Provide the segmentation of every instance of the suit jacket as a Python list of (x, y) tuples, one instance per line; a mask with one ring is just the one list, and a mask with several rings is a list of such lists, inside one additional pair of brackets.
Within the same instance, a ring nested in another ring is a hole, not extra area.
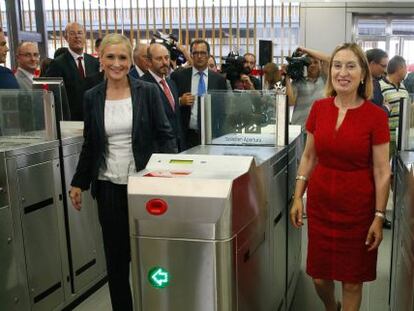
[[(68, 98), (69, 107), (70, 107), (71, 120), (83, 121), (83, 96), (86, 90), (86, 81), (80, 77), (77, 65), (71, 54), (66, 52), (52, 61), (48, 68), (45, 76), (52, 77), (61, 77), (63, 78)], [(84, 54), (85, 72), (87, 77), (99, 73), (99, 61), (94, 57), (88, 54)]]
[[(158, 88), (154, 85), (146, 82), (130, 78), (133, 120), (132, 123), (132, 148), (135, 164), (137, 171), (142, 170), (146, 165), (150, 157), (153, 152), (161, 152), (174, 153), (177, 151), (175, 143), (175, 138), (162, 106), (161, 100)], [(104, 113), (107, 86), (106, 80), (85, 93), (84, 104), (84, 141), (75, 174), (70, 185), (86, 190), (92, 185), (91, 192), (94, 197), (96, 193), (96, 182), (99, 174), (99, 170), (105, 159), (105, 151), (107, 142), (105, 134)]]
[[(181, 97), (185, 93), (191, 92), (192, 72), (192, 67), (181, 69), (174, 71), (171, 75), (171, 79), (176, 83), (178, 91), (178, 96)], [(227, 86), (225, 78), (219, 74), (208, 69), (208, 84), (207, 86), (208, 90), (227, 90)], [(180, 106), (181, 112), (182, 122), (182, 126), (185, 131), (187, 131), (189, 127), (190, 118), (191, 114), (191, 106)]]
[(175, 83), (171, 79), (167, 77), (166, 81), (170, 89), (174, 99), (175, 105), (175, 109), (173, 110), (164, 91), (153, 76), (148, 72), (142, 76), (141, 80), (156, 84), (160, 90), (161, 98), (163, 105), (164, 110), (166, 114), (172, 128), (177, 142), (178, 151), (182, 151), (186, 149), (185, 146), (185, 141), (181, 125), (181, 115), (180, 111), (179, 102), (178, 92)]
[(142, 77), (137, 70), (135, 65), (133, 65), (130, 70), (129, 73), (130, 76), (136, 79), (141, 79)]
[(31, 79), (22, 71), (18, 68), (15, 74), (16, 79), (20, 87), (20, 89), (27, 90), (32, 90), (33, 86), (33, 83)]
[(2, 66), (0, 66), (0, 89), (18, 89), (20, 88), (18, 82), (10, 69)]

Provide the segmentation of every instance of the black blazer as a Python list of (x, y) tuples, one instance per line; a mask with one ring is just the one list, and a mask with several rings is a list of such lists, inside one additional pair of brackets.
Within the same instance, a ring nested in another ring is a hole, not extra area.
[[(171, 75), (171, 79), (176, 83), (178, 91), (178, 96), (181, 97), (185, 93), (191, 92), (192, 71), (192, 67), (181, 69), (174, 71)], [(208, 70), (208, 90), (227, 90), (227, 86), (225, 78), (219, 74), (213, 71)], [(184, 131), (188, 130), (190, 120), (191, 112), (191, 106), (181, 106), (180, 108), (181, 110), (182, 124)]]
[[(135, 164), (137, 171), (142, 170), (146, 165), (152, 153), (157, 152), (175, 153), (177, 150), (173, 133), (163, 109), (158, 88), (154, 85), (146, 82), (129, 78), (131, 90), (131, 96), (133, 105), (132, 148)], [(75, 174), (70, 185), (86, 190), (92, 185), (91, 193), (95, 198), (96, 190), (96, 182), (99, 174), (99, 170), (105, 159), (105, 147), (107, 143), (105, 133), (104, 112), (106, 93), (106, 80), (85, 93), (84, 100), (84, 141)]]
[(166, 81), (170, 89), (174, 99), (175, 105), (175, 110), (173, 110), (164, 91), (150, 72), (146, 72), (140, 79), (151, 83), (155, 83), (158, 87), (160, 91), (162, 101), (164, 110), (166, 114), (172, 128), (177, 142), (178, 151), (182, 151), (186, 149), (185, 146), (185, 142), (181, 124), (181, 115), (180, 111), (179, 102), (178, 92), (175, 83), (171, 79), (167, 77)]
[(2, 66), (0, 66), (0, 89), (18, 89), (20, 88), (16, 78), (15, 77), (10, 69)]
[[(63, 78), (68, 98), (69, 107), (70, 107), (71, 120), (83, 121), (83, 96), (86, 90), (86, 79), (82, 79), (80, 76), (77, 65), (71, 54), (66, 52), (52, 61), (47, 70), (45, 76), (50, 77), (61, 77)], [(97, 74), (99, 71), (99, 61), (94, 57), (88, 54), (84, 54), (85, 71), (87, 77)]]

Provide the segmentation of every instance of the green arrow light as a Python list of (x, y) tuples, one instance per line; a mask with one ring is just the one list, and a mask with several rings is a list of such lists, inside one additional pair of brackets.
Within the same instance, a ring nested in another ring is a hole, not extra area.
[(151, 285), (152, 286), (156, 288), (164, 288), (168, 286), (170, 278), (169, 273), (168, 271), (161, 267), (154, 267), (149, 271), (148, 276), (148, 280)]

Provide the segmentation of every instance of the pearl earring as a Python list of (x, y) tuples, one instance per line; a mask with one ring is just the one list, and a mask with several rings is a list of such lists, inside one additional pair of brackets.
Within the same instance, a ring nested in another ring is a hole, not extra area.
[(361, 80), (361, 84), (363, 85), (364, 84), (364, 80), (362, 78)]

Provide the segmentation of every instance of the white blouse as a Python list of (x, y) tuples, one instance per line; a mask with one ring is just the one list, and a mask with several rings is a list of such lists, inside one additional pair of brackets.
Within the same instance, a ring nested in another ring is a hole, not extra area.
[(119, 100), (105, 100), (105, 106), (104, 117), (106, 140), (105, 157), (105, 161), (100, 168), (98, 179), (111, 181), (116, 184), (127, 184), (129, 172), (135, 171), (135, 164), (132, 149), (132, 99), (130, 97)]

